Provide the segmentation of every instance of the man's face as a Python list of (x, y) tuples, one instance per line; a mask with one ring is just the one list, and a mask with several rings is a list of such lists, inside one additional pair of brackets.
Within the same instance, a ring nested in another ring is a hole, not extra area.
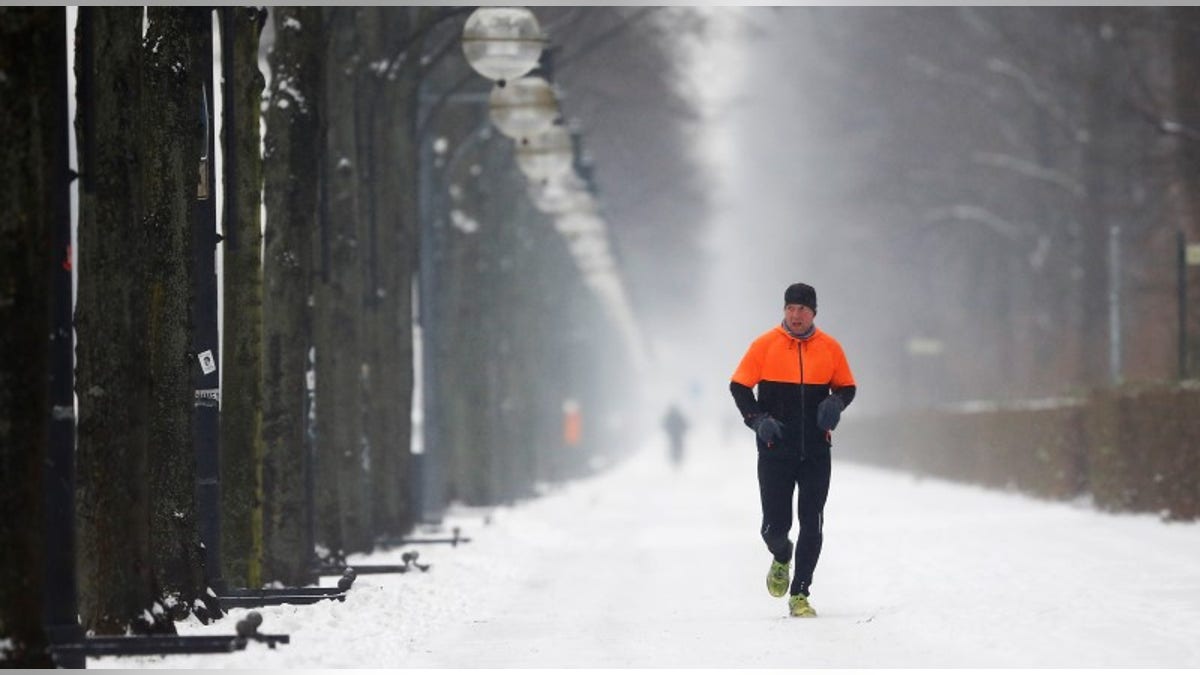
[(807, 332), (812, 325), (815, 315), (812, 309), (804, 305), (798, 304), (787, 304), (784, 308), (784, 320), (791, 332), (801, 334)]

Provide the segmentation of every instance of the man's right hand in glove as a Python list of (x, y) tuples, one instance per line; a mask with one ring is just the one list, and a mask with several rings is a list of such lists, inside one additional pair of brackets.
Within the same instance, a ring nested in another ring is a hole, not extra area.
[(755, 430), (757, 437), (769, 447), (782, 438), (782, 425), (776, 420), (768, 414), (764, 413), (755, 416), (747, 420), (747, 424)]

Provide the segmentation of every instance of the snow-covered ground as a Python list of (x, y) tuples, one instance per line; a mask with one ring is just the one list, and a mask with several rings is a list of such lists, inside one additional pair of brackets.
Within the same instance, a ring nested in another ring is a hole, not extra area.
[[(725, 443), (692, 438), (688, 463), (677, 473), (668, 465), (663, 443), (656, 441), (604, 475), (570, 484), (539, 500), (489, 511), (457, 510), (445, 525), (460, 525), (473, 542), (458, 546), (414, 546), (432, 569), (426, 574), (360, 575), (344, 603), (264, 608), (262, 632), (291, 634), (291, 643), (272, 650), (254, 643), (243, 652), (219, 655), (88, 659), (92, 668), (590, 667), (595, 668), (656, 667), (1200, 667), (1200, 524), (1163, 523), (1152, 516), (1099, 514), (1083, 504), (1055, 503), (871, 469), (836, 460), (826, 519), (825, 547), (812, 590), (819, 619), (788, 619), (785, 599), (770, 598), (763, 585), (769, 557), (757, 534), (759, 520), (753, 445), (748, 432)], [(229, 633), (246, 610), (209, 626), (181, 622), (182, 634)], [(360, 563), (399, 563), (400, 549), (354, 559)]]

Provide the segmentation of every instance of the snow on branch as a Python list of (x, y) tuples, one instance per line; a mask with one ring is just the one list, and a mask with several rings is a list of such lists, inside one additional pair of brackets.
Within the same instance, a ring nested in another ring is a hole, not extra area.
[(953, 220), (978, 223), (983, 225), (1004, 237), (1013, 240), (1020, 240), (1024, 235), (1026, 229), (1019, 225), (1003, 218), (980, 206), (964, 204), (957, 204), (929, 209), (924, 215), (924, 219), (931, 223), (940, 221)]
[(1030, 74), (1016, 66), (1000, 58), (992, 57), (987, 60), (987, 68), (992, 72), (1010, 77), (1018, 83), (1032, 101), (1051, 114), (1053, 118), (1070, 127), (1069, 116), (1062, 106), (1055, 102), (1046, 90), (1040, 86)]
[(1046, 167), (1031, 161), (1001, 153), (981, 152), (972, 153), (972, 160), (979, 164), (1007, 170), (1033, 179), (1050, 183), (1066, 190), (1077, 197), (1082, 197), (1085, 193), (1085, 188), (1082, 183), (1067, 173)]

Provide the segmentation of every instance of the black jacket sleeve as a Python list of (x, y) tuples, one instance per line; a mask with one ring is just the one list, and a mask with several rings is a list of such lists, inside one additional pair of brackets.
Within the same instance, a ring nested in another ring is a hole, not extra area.
[(730, 381), (730, 390), (734, 400), (745, 421), (762, 413), (761, 407), (755, 397), (752, 389), (737, 382)]
[(856, 394), (856, 386), (853, 385), (833, 389), (832, 393), (842, 399), (843, 405), (845, 407), (849, 406)]

